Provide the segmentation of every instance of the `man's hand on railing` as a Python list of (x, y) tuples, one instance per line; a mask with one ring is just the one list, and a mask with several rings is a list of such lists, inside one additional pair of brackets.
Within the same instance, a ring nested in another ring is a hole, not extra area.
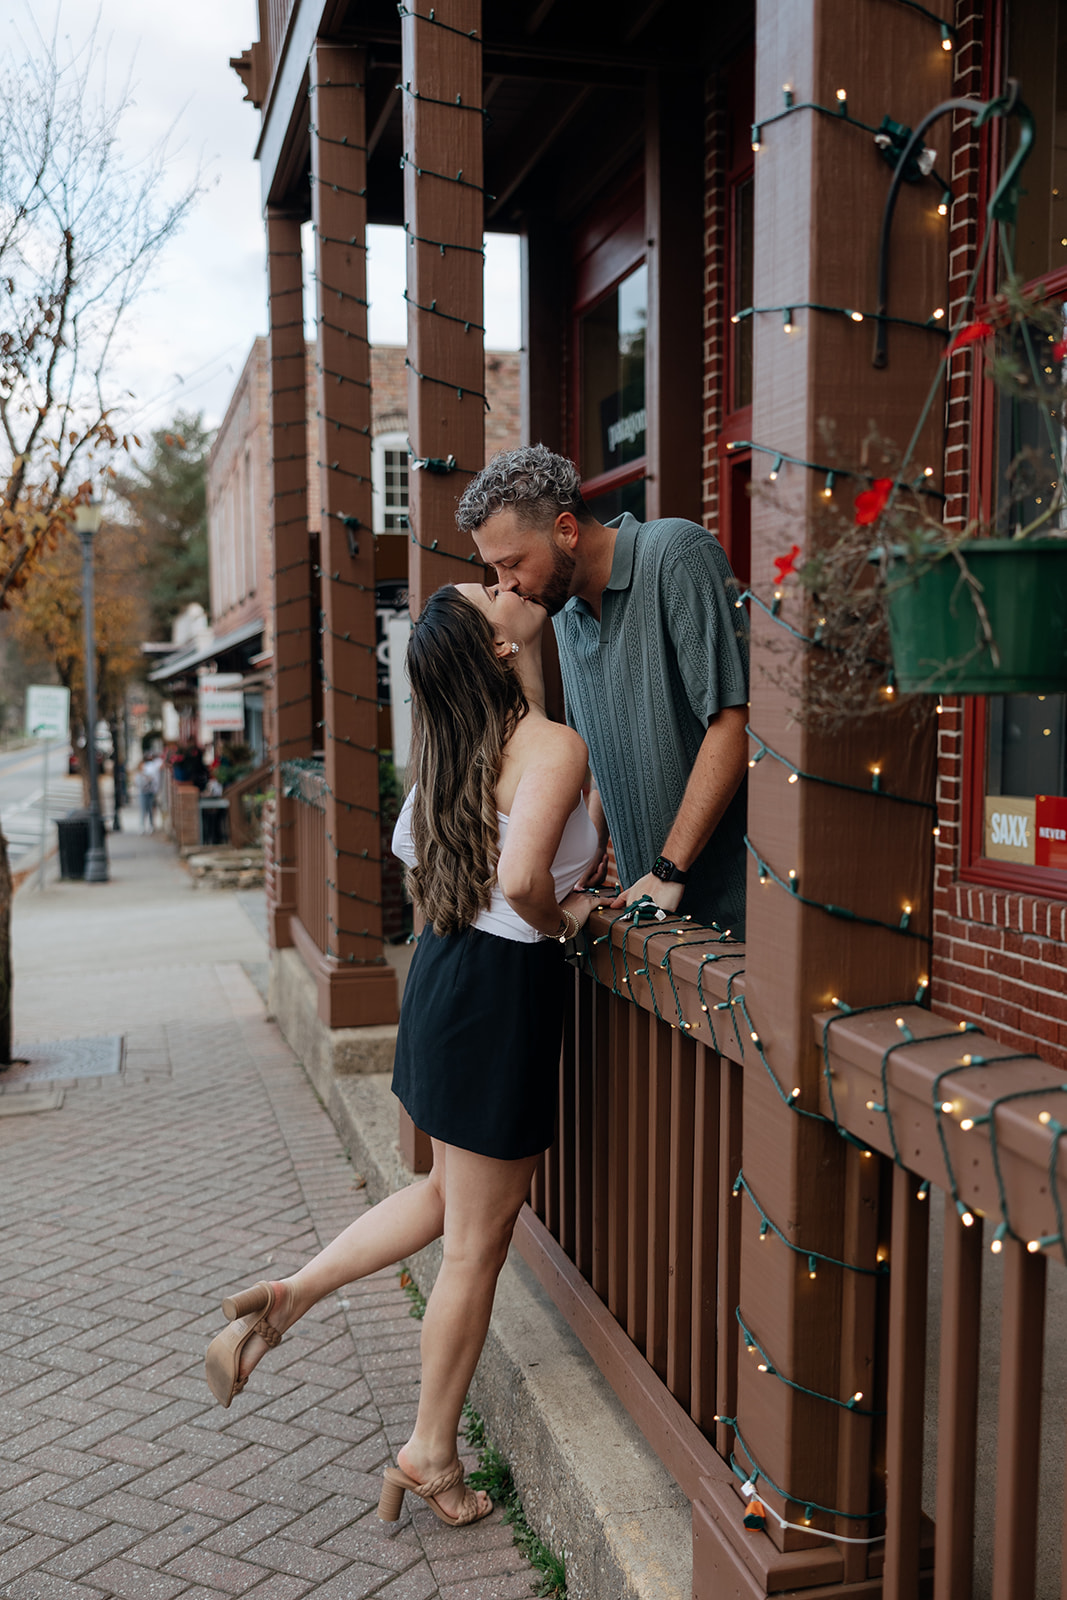
[(631, 905), (644, 898), (651, 899), (666, 912), (672, 914), (678, 910), (685, 886), (680, 883), (665, 882), (649, 872), (630, 887), (620, 892), (615, 899), (607, 903), (612, 908), (620, 908)]

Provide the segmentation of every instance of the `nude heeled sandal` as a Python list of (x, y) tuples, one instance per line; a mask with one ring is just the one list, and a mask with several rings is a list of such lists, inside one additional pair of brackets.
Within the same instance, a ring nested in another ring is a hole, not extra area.
[(273, 1350), (281, 1341), (282, 1335), (266, 1320), (275, 1303), (275, 1293), (270, 1283), (262, 1282), (223, 1300), (222, 1309), (231, 1325), (211, 1341), (205, 1356), (205, 1376), (211, 1392), (224, 1408), (228, 1408), (233, 1398), (243, 1390), (247, 1380), (239, 1377), (241, 1353), (250, 1338), (257, 1333)]
[(453, 1527), (469, 1525), (489, 1515), (493, 1509), (491, 1500), (485, 1509), (480, 1508), (477, 1496), (471, 1488), (465, 1488), (464, 1498), (459, 1514), (452, 1516), (437, 1503), (436, 1496), (464, 1480), (464, 1469), (458, 1461), (450, 1469), (428, 1480), (418, 1483), (397, 1467), (385, 1467), (377, 1514), (380, 1520), (393, 1523), (400, 1518), (405, 1492), (410, 1492), (422, 1498), (441, 1522)]

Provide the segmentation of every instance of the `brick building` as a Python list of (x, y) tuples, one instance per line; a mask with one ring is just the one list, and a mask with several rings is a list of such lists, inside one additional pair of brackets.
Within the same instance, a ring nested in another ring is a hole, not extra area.
[[(1038, 862), (1019, 823), (1007, 848), (991, 819), (1067, 795), (1064, 694), (963, 697), (827, 728), (805, 715), (819, 663), (802, 594), (776, 591), (775, 566), (794, 536), (808, 553), (827, 547), (827, 505), (850, 515), (873, 429), (903, 445), (913, 430), (926, 482), (961, 528), (1001, 498), (1009, 443), (1028, 425), (1017, 398), (1004, 410), (972, 348), (946, 354), (944, 331), (989, 304), (1004, 282), (996, 250), (980, 254), (987, 209), (1019, 135), (1020, 93), (1036, 116), (1015, 237), (1022, 278), (1067, 302), (1062, 125), (1067, 7), (1059, 0), (746, 0), (731, 8), (623, 4), (391, 7), (373, 0), (262, 0), (260, 36), (236, 64), (261, 118), (259, 153), (270, 278), (278, 774), (286, 775), (271, 894), (280, 1020), (297, 1033), (313, 1008), (324, 1060), (334, 1037), (365, 1028), (369, 1052), (395, 1014), (395, 986), (382, 955), (372, 691), (374, 561), (358, 535), (372, 514), (363, 249), (367, 222), (403, 220), (408, 233), (407, 420), (417, 471), (409, 479), (412, 605), (473, 557), (451, 518), (457, 492), (486, 456), (481, 243), (486, 226), (521, 234), (524, 260), (520, 433), (573, 456), (595, 516), (692, 516), (716, 532), (748, 594), (752, 623), (747, 943), (743, 951), (712, 929), (647, 933), (593, 921), (560, 1070), (560, 1135), (537, 1176), (515, 1242), (683, 1495), (692, 1536), (691, 1594), (854, 1596), (1029, 1596), (1063, 1556), (1037, 1506), (1063, 1498), (1040, 1429), (1047, 1278), (1064, 1254), (1060, 1102), (1067, 1062), (1067, 869)], [(580, 1593), (622, 1593), (613, 1556), (624, 1515), (590, 1544), (580, 1494), (549, 1496), (547, 1456), (518, 1454), (515, 1473), (572, 1550)], [(317, 278), (336, 294), (336, 322), (320, 327), (313, 370), (322, 561), (308, 571), (305, 371), (298, 234), (312, 216)], [(898, 139), (936, 110), (926, 162), (901, 186), (883, 260), (891, 289), (879, 306), (879, 246)], [(308, 592), (324, 616), (324, 696), (315, 701)], [(983, 1329), (982, 1297), (1002, 1305), (1000, 1350)], [(422, 1159), (417, 1129), (400, 1126), (409, 1166)]]

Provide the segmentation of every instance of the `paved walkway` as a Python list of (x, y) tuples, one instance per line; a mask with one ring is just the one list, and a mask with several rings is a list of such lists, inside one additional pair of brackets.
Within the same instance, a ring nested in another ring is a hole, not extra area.
[[(193, 890), (166, 842), (129, 833), (109, 838), (113, 882), (26, 888), (15, 899), (16, 1038), (28, 1041), (123, 1033), (126, 1046), (122, 1073), (65, 1083), (61, 1109), (0, 1117), (0, 1592), (11, 1600), (178, 1600), (242, 1595), (252, 1600), (363, 1600), (510, 1600), (531, 1594), (530, 1575), (498, 1513), (474, 1529), (448, 1530), (422, 1507), (390, 1527), (375, 1517), (381, 1469), (409, 1433), (417, 1399), (419, 1326), (392, 1270), (352, 1286), (315, 1309), (260, 1366), (245, 1393), (225, 1412), (211, 1400), (201, 1373), (205, 1344), (225, 1323), (217, 1307), (223, 1292), (265, 1276), (283, 1277), (367, 1204), (340, 1140), (247, 975), (266, 959), (261, 935), (238, 896)], [(1, 1091), (0, 1111), (31, 1091), (12, 1086)]]

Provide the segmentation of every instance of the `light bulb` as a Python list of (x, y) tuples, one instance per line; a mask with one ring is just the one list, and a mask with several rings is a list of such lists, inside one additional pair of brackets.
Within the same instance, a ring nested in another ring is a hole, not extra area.
[(1047, 1125), (1051, 1120), (1051, 1114), (1047, 1111), (1042, 1111), (1039, 1115), (1038, 1121), (1043, 1125)]
[(960, 1125), (962, 1131), (971, 1131), (974, 1126), (974, 1120), (968, 1117), (961, 1120)]
[(863, 313), (856, 311), (849, 311), (846, 313), (854, 322), (862, 322), (864, 319)]
[(944, 318), (945, 314), (944, 308), (938, 307), (932, 313), (931, 320), (940, 320)]
[(794, 772), (789, 775), (787, 782), (790, 784), (796, 784), (799, 780), (799, 773)]
[(857, 1404), (863, 1400), (863, 1391), (857, 1391), (851, 1396), (853, 1403)]
[(1040, 1240), (1036, 1239), (1030, 1239), (1027, 1244), (1027, 1251), (1032, 1254), (1035, 1254), (1039, 1252), (1041, 1247)]
[(942, 1101), (940, 1105), (940, 1109), (942, 1113), (947, 1115), (952, 1113), (955, 1109), (953, 1101)]

